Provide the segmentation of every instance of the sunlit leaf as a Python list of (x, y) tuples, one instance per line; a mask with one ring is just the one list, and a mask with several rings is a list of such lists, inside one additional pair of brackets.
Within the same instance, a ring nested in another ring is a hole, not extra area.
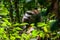
[(32, 32), (32, 36), (35, 37), (38, 35), (39, 31), (35, 30), (33, 31)]
[(4, 33), (4, 28), (0, 28), (0, 33)]
[(10, 40), (15, 40), (15, 38), (16, 37), (12, 36), (11, 35)]
[(40, 37), (44, 38), (45, 34), (43, 31), (40, 31), (40, 35), (39, 33)]
[(47, 27), (44, 27), (44, 31), (47, 32), (48, 32), (48, 31)]
[(25, 25), (29, 23), (27, 23), (22, 23), (19, 25)]
[(47, 24), (44, 23), (38, 23), (38, 27), (43, 27)]

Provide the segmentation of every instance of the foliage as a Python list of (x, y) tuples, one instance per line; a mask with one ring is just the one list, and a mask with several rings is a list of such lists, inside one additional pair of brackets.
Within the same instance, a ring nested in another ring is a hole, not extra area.
[(4, 7), (4, 4), (0, 3), (0, 15), (7, 15), (9, 13), (7, 9), (7, 8)]
[[(25, 27), (28, 23), (19, 23), (17, 22), (18, 20), (17, 20), (16, 16), (18, 13), (15, 13), (15, 12), (17, 9), (15, 9), (15, 0), (11, 0), (9, 1), (9, 0), (4, 1), (4, 0), (1, 0), (1, 2), (0, 2), (0, 40), (30, 40), (31, 39), (31, 40), (34, 40), (37, 39), (38, 36), (40, 36), (40, 38), (43, 38), (44, 39), (47, 36), (47, 38), (51, 38), (51, 40), (57, 40), (57, 38), (59, 38), (60, 37), (60, 28), (58, 27), (58, 25), (57, 25), (57, 20), (55, 19), (55, 13), (53, 12), (51, 13), (50, 11), (49, 14), (47, 16), (45, 16), (46, 15), (46, 12), (48, 10), (48, 7), (50, 6), (51, 2), (49, 2), (50, 0), (47, 1), (46, 0), (37, 0), (37, 3), (36, 0), (27, 0), (25, 1), (25, 0), (18, 0), (20, 3), (17, 4), (18, 5), (18, 11), (19, 11), (19, 13), (20, 14), (19, 17), (21, 18), (19, 19), (21, 21), (23, 15), (26, 10), (34, 9), (35, 7), (37, 7), (40, 13), (40, 12), (42, 17), (41, 17), (42, 18), (42, 21), (37, 23), (37, 27), (36, 26), (34, 26), (34, 23), (31, 24), (31, 27), (35, 29), (31, 32), (30, 33), (27, 33), (27, 31), (26, 30), (29, 30), (29, 28), (26, 29)], [(9, 10), (12, 9), (12, 13), (11, 14), (14, 14), (12, 15), (13, 17), (12, 18), (13, 18), (13, 22), (10, 21), (11, 19), (10, 17), (11, 17), (10, 12)], [(10, 5), (12, 8), (10, 8)], [(11, 3), (10, 2), (11, 1)], [(34, 39), (34, 38), (36, 38)], [(49, 2), (49, 3), (48, 2)], [(48, 3), (48, 4), (47, 4)], [(51, 14), (51, 15), (50, 15)], [(54, 18), (53, 17), (54, 17)], [(17, 20), (17, 21), (16, 21)], [(25, 28), (25, 29), (24, 29)]]

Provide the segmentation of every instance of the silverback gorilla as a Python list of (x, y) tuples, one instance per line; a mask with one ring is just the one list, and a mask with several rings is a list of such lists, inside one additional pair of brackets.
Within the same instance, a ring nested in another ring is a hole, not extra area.
[[(26, 11), (24, 15), (23, 14), (22, 22), (28, 23), (28, 24), (23, 26), (23, 30), (21, 31), (26, 31), (26, 33), (30, 33), (35, 29), (29, 24), (34, 23), (34, 27), (35, 25), (38, 29), (37, 24), (37, 23), (41, 21), (41, 17), (40, 13), (37, 9), (36, 7), (35, 9), (27, 11)], [(29, 30), (28, 31), (28, 29), (29, 29)]]
[(30, 24), (32, 23), (36, 24), (34, 25), (37, 26), (37, 22), (40, 22), (41, 20), (41, 16), (38, 10), (37, 9), (36, 7), (34, 10), (30, 11), (31, 10), (28, 11), (23, 15), (22, 22), (26, 22)]

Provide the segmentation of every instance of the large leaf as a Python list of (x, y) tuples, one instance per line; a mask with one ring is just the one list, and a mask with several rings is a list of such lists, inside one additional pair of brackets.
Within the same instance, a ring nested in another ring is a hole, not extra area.
[(32, 32), (32, 37), (36, 37), (38, 35), (39, 31), (35, 30), (33, 31)]
[(0, 6), (0, 15), (7, 15), (9, 13), (7, 9), (7, 7), (6, 9), (2, 3)]

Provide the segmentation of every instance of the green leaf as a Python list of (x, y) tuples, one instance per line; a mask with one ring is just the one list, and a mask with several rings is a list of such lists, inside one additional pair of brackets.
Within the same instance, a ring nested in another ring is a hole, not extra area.
[(22, 23), (19, 25), (23, 25), (23, 26), (29, 23)]
[(14, 26), (21, 25), (18, 23), (14, 24), (12, 25)]
[(17, 30), (23, 30), (19, 27), (14, 28)]
[(35, 37), (38, 35), (39, 31), (35, 30), (33, 31), (32, 32), (32, 36)]
[(14, 36), (10, 36), (10, 40), (15, 40), (15, 37)]
[(0, 34), (3, 33), (4, 33), (4, 28), (0, 28)]
[(11, 26), (11, 23), (5, 18), (3, 18), (4, 22), (8, 25)]
[(7, 9), (5, 7), (1, 7), (0, 10), (0, 15), (7, 15), (9, 13)]
[(44, 27), (46, 24), (47, 26), (47, 24), (39, 22), (38, 25), (38, 27)]
[(48, 32), (48, 31), (47, 27), (44, 27), (44, 31), (47, 32)]
[(5, 22), (3, 22), (1, 26), (4, 26), (2, 27), (7, 26)]
[(56, 20), (50, 20), (49, 23), (56, 22)]
[(45, 34), (43, 31), (40, 31), (40, 35), (39, 33), (40, 37), (44, 38)]

